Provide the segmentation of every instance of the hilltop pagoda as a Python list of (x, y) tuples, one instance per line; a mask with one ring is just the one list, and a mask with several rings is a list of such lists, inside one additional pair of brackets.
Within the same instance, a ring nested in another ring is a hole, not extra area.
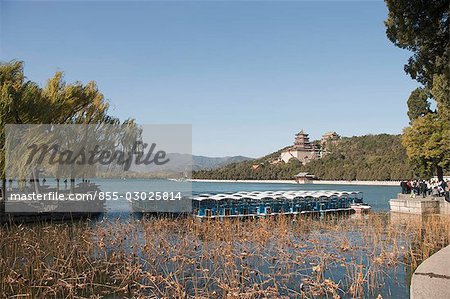
[(313, 160), (320, 158), (320, 148), (311, 143), (309, 139), (309, 135), (302, 129), (300, 132), (295, 135), (294, 145), (287, 150), (281, 153), (280, 160), (286, 163), (291, 159), (294, 158), (298, 160), (303, 164), (305, 164)]
[(294, 145), (293, 148), (295, 149), (306, 150), (310, 150), (313, 148), (310, 141), (309, 140), (309, 134), (305, 133), (304, 130), (301, 130), (300, 132), (295, 135)]

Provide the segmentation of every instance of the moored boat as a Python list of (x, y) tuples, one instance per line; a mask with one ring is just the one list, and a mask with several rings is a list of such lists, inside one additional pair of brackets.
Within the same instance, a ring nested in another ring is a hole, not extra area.
[(342, 191), (254, 191), (252, 192), (220, 193), (218, 194), (203, 194), (193, 197), (193, 216), (200, 218), (222, 218), (245, 217), (262, 217), (276, 215), (287, 215), (308, 214), (313, 213), (318, 214), (348, 212), (353, 213), (370, 206), (363, 204), (362, 193), (357, 191), (348, 192)]

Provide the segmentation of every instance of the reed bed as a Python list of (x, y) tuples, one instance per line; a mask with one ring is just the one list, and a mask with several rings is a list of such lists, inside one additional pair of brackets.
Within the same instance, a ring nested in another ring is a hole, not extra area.
[(249, 220), (198, 221), (192, 218), (178, 219), (149, 219), (141, 220), (61, 223), (29, 225), (4, 225), (0, 230), (0, 298), (290, 298), (393, 297), (398, 286), (407, 297), (408, 273), (412, 273), (420, 262), (450, 242), (450, 216), (414, 217), (372, 213), (361, 218), (329, 216), (324, 219), (281, 217)]

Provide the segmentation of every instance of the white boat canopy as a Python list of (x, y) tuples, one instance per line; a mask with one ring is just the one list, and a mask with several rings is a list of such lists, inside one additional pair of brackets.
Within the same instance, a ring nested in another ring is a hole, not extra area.
[(313, 198), (317, 199), (322, 198), (335, 199), (341, 197), (353, 196), (360, 197), (362, 196), (362, 192), (356, 191), (341, 191), (323, 190), (318, 191), (258, 191), (246, 192), (246, 191), (219, 193), (203, 194), (195, 195), (192, 199), (197, 201), (208, 200), (222, 201), (223, 200), (267, 200), (286, 199), (290, 200), (295, 199)]

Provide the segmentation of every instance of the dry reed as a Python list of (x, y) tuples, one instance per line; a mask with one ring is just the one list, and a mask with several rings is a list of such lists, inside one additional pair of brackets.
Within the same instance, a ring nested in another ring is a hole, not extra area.
[(27, 225), (5, 225), (0, 230), (0, 298), (194, 298), (254, 298), (327, 297), (331, 298), (350, 297), (375, 297), (381, 293), (389, 294), (399, 274), (413, 271), (420, 262), (450, 242), (450, 216), (398, 217), (374, 213), (360, 218), (329, 216), (323, 219), (281, 217), (251, 220), (197, 221), (191, 218), (68, 223)]

